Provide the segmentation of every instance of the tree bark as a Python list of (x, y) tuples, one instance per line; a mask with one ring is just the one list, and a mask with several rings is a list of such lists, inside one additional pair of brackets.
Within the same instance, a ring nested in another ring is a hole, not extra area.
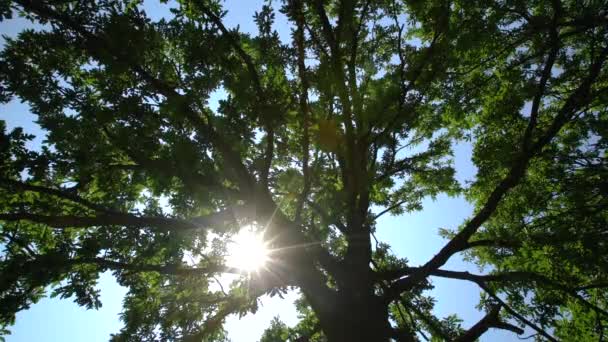
[(380, 341), (388, 341), (392, 335), (392, 329), (389, 324), (387, 307), (377, 296), (364, 296), (357, 298), (342, 296), (337, 300), (337, 304), (333, 311), (333, 315), (330, 316), (329, 320), (321, 321), (321, 325), (329, 341), (335, 342)]

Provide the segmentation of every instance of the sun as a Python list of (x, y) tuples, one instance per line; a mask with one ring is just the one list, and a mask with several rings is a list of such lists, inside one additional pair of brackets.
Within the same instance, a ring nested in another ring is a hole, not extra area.
[(248, 226), (242, 228), (230, 241), (227, 247), (228, 255), (226, 260), (229, 267), (230, 266), (250, 273), (260, 269), (269, 261), (269, 250), (267, 244), (263, 238), (263, 234), (255, 232), (253, 227)]

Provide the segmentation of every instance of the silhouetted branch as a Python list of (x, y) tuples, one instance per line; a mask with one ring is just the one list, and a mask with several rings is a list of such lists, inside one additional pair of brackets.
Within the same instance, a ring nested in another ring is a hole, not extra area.
[(454, 342), (471, 342), (475, 341), (479, 338), (491, 328), (496, 328), (511, 331), (519, 335), (523, 334), (524, 330), (518, 327), (508, 323), (501, 321), (499, 314), (501, 309), (501, 305), (494, 305), (491, 309), (485, 316), (470, 328), (464, 333), (454, 340)]
[(16, 190), (25, 191), (30, 191), (45, 194), (67, 200), (81, 205), (97, 212), (110, 212), (111, 210), (103, 206), (94, 203), (77, 195), (73, 194), (61, 189), (54, 189), (38, 185), (34, 185), (23, 182), (13, 180), (4, 178), (0, 178), (0, 187)]
[(532, 322), (525, 318), (525, 317), (518, 313), (508, 305), (498, 296), (492, 291), (483, 283), (477, 284), (491, 297), (503, 307), (508, 312), (513, 316), (536, 331), (541, 335), (547, 339), (552, 342), (559, 342), (555, 338)]
[[(107, 270), (111, 270), (135, 272), (153, 272), (170, 275), (183, 276), (203, 276), (210, 273), (234, 273), (241, 274), (239, 270), (219, 264), (212, 265), (202, 268), (189, 267), (179, 264), (167, 264), (163, 265), (143, 263), (139, 263), (136, 261), (126, 262), (113, 260), (101, 257), (80, 257), (70, 258), (61, 253), (53, 252), (48, 252), (44, 254), (37, 254), (27, 260), (18, 260), (14, 261), (18, 267), (18, 273), (26, 274), (32, 272), (39, 272), (36, 270), (41, 270), (54, 269), (67, 271), (71, 269), (75, 266), (88, 264), (98, 266), (102, 271)], [(9, 277), (18, 277), (20, 274), (10, 274)]]
[(141, 272), (155, 272), (163, 274), (186, 276), (201, 276), (206, 274), (219, 272), (224, 273), (242, 273), (234, 268), (227, 267), (222, 265), (215, 265), (204, 268), (185, 267), (180, 265), (157, 265), (119, 262), (103, 258), (96, 257), (94, 258), (78, 258), (65, 261), (68, 265), (93, 264), (105, 269)]
[(310, 147), (309, 124), (310, 126), (308, 97), (309, 85), (305, 61), (306, 57), (305, 52), (305, 42), (304, 29), (305, 21), (303, 11), (303, 0), (295, 0), (293, 4), (294, 8), (294, 17), (296, 24), (296, 29), (294, 37), (297, 53), (297, 67), (300, 84), (299, 105), (302, 118), (302, 159), (303, 189), (296, 207), (295, 220), (298, 223), (301, 219), (302, 211), (311, 186), (311, 180), (309, 166), (309, 151)]
[(547, 131), (529, 148), (520, 152), (520, 156), (516, 158), (506, 177), (497, 185), (481, 208), (472, 219), (468, 221), (462, 230), (457, 234), (432, 258), (417, 271), (408, 277), (397, 282), (393, 288), (395, 297), (403, 291), (410, 289), (446, 263), (451, 256), (466, 247), (469, 239), (488, 218), (492, 215), (507, 192), (519, 184), (525, 174), (529, 161), (547, 145), (557, 134), (575, 112), (577, 108), (591, 101), (589, 97), (591, 86), (600, 74), (601, 69), (608, 53), (608, 47), (606, 47), (595, 62), (591, 65), (588, 75), (574, 92), (570, 96), (561, 108)]
[(584, 291), (593, 289), (608, 288), (608, 282), (601, 282), (597, 283), (592, 283), (590, 284), (577, 287), (574, 288), (575, 291)]
[(264, 155), (263, 164), (261, 168), (260, 177), (260, 183), (263, 189), (268, 190), (269, 179), (269, 175), (272, 164), (272, 160), (274, 155), (274, 129), (271, 125), (267, 128), (266, 143), (266, 147)]
[(320, 0), (314, 0), (314, 8), (320, 20), (322, 27), (322, 31), (325, 39), (328, 43), (331, 52), (334, 57), (337, 53), (337, 48), (336, 39), (333, 30), (326, 13), (324, 6), (324, 2)]
[(383, 210), (379, 213), (373, 216), (372, 221), (374, 221), (376, 220), (385, 214), (399, 207), (408, 201), (406, 200), (401, 200), (403, 201), (398, 201), (398, 202), (390, 206)]
[(0, 220), (5, 221), (28, 221), (45, 224), (55, 228), (64, 228), (71, 227), (78, 228), (111, 225), (146, 227), (155, 227), (163, 229), (175, 229), (179, 230), (190, 229), (196, 229), (206, 227), (212, 227), (230, 221), (234, 221), (234, 216), (231, 210), (226, 210), (209, 215), (193, 218), (189, 220), (163, 217), (151, 217), (137, 216), (133, 214), (119, 213), (114, 212), (102, 214), (95, 216), (56, 215), (54, 216), (37, 214), (22, 212), (0, 214)]
[[(466, 272), (453, 271), (437, 269), (432, 271), (430, 275), (439, 277), (470, 281), (478, 284), (490, 282), (535, 282), (560, 291), (574, 298), (589, 309), (602, 314), (608, 317), (608, 311), (605, 310), (591, 303), (577, 293), (577, 288), (568, 287), (548, 278), (543, 275), (531, 272), (523, 271), (518, 271), (498, 273), (485, 275), (479, 275)], [(415, 267), (407, 267), (396, 271), (380, 273), (379, 278), (387, 280), (393, 279), (414, 273), (420, 269)]]
[(551, 76), (552, 70), (559, 51), (559, 45), (556, 30), (552, 30), (551, 41), (552, 39), (552, 47), (541, 74), (541, 78), (538, 84), (538, 88), (532, 102), (532, 106), (531, 106), (529, 123), (524, 133), (523, 140), (523, 149), (525, 150), (529, 147), (532, 137), (533, 130), (536, 128), (537, 119), (542, 97), (545, 93), (546, 86), (548, 81)]

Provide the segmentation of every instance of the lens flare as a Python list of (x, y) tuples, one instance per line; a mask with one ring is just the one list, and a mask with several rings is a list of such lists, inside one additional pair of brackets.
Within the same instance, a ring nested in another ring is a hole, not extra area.
[(263, 267), (268, 262), (269, 256), (269, 250), (267, 245), (263, 239), (263, 234), (259, 233), (256, 233), (252, 227), (244, 227), (234, 236), (233, 236), (227, 247), (228, 248), (227, 265), (244, 271), (251, 272), (256, 271)]

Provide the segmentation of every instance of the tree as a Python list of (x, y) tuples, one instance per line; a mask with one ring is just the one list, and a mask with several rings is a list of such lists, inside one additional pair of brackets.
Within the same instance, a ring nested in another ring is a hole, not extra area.
[(277, 316), (271, 321), (269, 329), (265, 330), (259, 342), (278, 342), (287, 341), (289, 334), (288, 328), (285, 323), (283, 323)]
[[(260, 32), (254, 36), (225, 27), (220, 3), (212, 0), (183, 0), (172, 6), (170, 19), (150, 20), (139, 1), (102, 0), (98, 1), (1, 0), (0, 18), (8, 20), (17, 14), (43, 26), (7, 40), (0, 57), (0, 101), (16, 98), (29, 104), (48, 137), (39, 151), (26, 148), (30, 135), (3, 127), (0, 143), (0, 237), (4, 251), (0, 263), (0, 324), (6, 328), (15, 321), (15, 313), (42, 298), (47, 288), (90, 309), (101, 305), (95, 284), (99, 273), (110, 270), (127, 290), (122, 317), (124, 327), (113, 340), (225, 340), (222, 323), (228, 314), (255, 311), (258, 297), (296, 288), (302, 292), (302, 322), (292, 339), (341, 341), (432, 340), (475, 341), (492, 327), (522, 334), (524, 326), (533, 330), (538, 340), (602, 340), (607, 328), (608, 139), (607, 9), (606, 1), (531, 0), (471, 1), (456, 0), (322, 1), (285, 0), (280, 7), (292, 25), (291, 44), (283, 44), (273, 26), (275, 11), (269, 3), (254, 16)], [(392, 255), (389, 245), (372, 243), (378, 217), (421, 209), (421, 199), (443, 193), (465, 196), (477, 209), (456, 231), (442, 231), (448, 242), (429, 261), (417, 267)], [(482, 292), (479, 306), (488, 313), (473, 326), (463, 327), (457, 316), (439, 319), (432, 313), (431, 276), (474, 282)], [(226, 240), (244, 226), (259, 227), (271, 249), (270, 260), (259, 272), (248, 273), (225, 265)], [(479, 172), (472, 184), (457, 184), (450, 149), (460, 139), (474, 145), (473, 160)], [(444, 269), (446, 262), (458, 253), (486, 268), (478, 274)], [(226, 292), (212, 287), (214, 276), (233, 272), (242, 275)], [(220, 88), (229, 94), (216, 111), (209, 106), (209, 96)]]

